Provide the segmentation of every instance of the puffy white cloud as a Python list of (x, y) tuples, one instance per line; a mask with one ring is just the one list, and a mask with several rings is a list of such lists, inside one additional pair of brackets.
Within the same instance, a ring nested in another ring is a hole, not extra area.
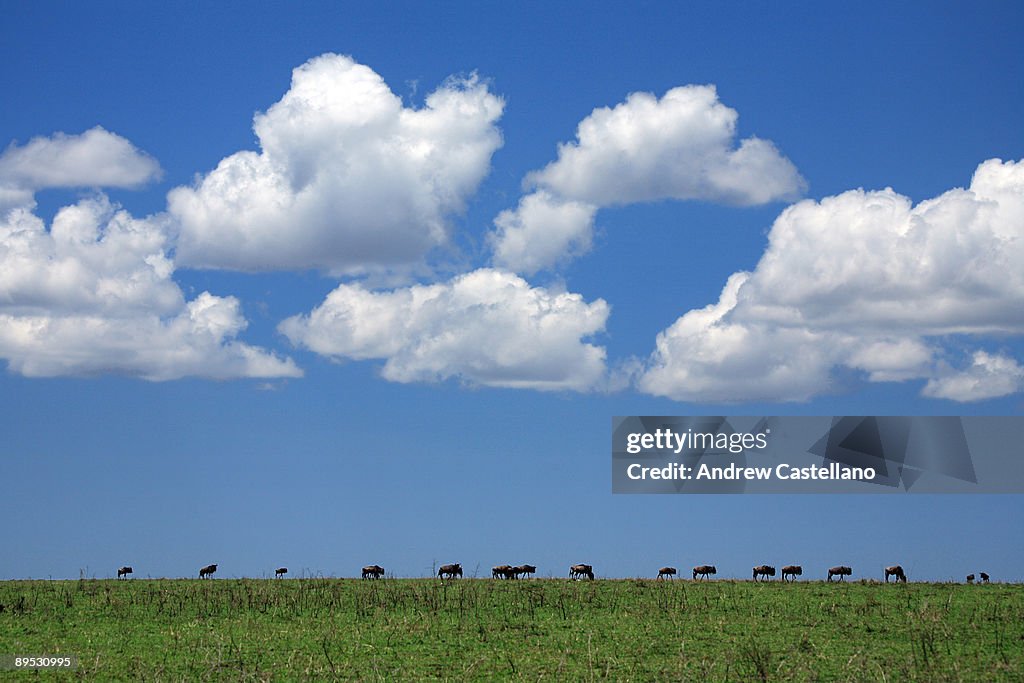
[(868, 339), (861, 344), (853, 345), (854, 349), (845, 361), (850, 367), (867, 372), (869, 380), (874, 382), (895, 381), (928, 377), (933, 371), (932, 363), (937, 351), (919, 339), (910, 338), (887, 339), (883, 338), (875, 341)]
[(1024, 390), (1024, 368), (1013, 359), (1004, 355), (989, 354), (983, 351), (978, 351), (973, 354), (972, 363), (968, 368), (960, 372), (950, 371), (928, 381), (922, 392), (925, 396), (949, 399), (962, 402), (982, 400), (1012, 394)]
[(827, 387), (829, 370), (836, 361), (842, 339), (805, 329), (776, 327), (731, 322), (738, 293), (749, 279), (749, 273), (737, 273), (729, 278), (718, 303), (686, 313), (671, 326), (657, 336), (656, 349), (649, 362), (649, 367), (637, 377), (638, 388), (647, 393), (690, 402), (734, 402), (740, 400), (805, 400)]
[(929, 378), (924, 394), (966, 401), (1020, 391), (1014, 360), (976, 352), (972, 366), (962, 373), (951, 373), (938, 361), (944, 335), (1024, 334), (1024, 163), (989, 160), (979, 166), (968, 189), (955, 189), (916, 205), (889, 189), (875, 192), (853, 191), (819, 201), (803, 201), (784, 210), (771, 229), (768, 248), (753, 273), (739, 273), (730, 278), (717, 305), (688, 313), (657, 337), (657, 348), (637, 382), (642, 391), (688, 401), (803, 400), (829, 389), (832, 369), (843, 366), (866, 372), (871, 382)]
[(496, 231), (490, 235), (496, 264), (528, 274), (553, 266), (586, 250), (590, 246), (594, 212), (601, 207), (667, 199), (685, 200), (696, 199), (739, 205), (752, 205), (797, 198), (807, 186), (793, 164), (768, 141), (753, 137), (736, 142), (737, 112), (719, 101), (714, 85), (673, 87), (660, 99), (651, 93), (635, 92), (613, 108), (597, 108), (579, 124), (575, 141), (558, 145), (558, 159), (527, 176), (525, 184), (538, 190), (522, 200), (516, 210), (503, 212), (495, 219)]
[(597, 207), (586, 203), (556, 198), (546, 191), (538, 191), (522, 198), (515, 210), (502, 211), (494, 220), (497, 230), (488, 236), (494, 250), (494, 261), (496, 265), (529, 275), (567, 259), (588, 251), (592, 241), (593, 222)]
[(236, 298), (214, 296), (205, 292), (188, 303), (171, 277), (175, 267), (167, 255), (166, 217), (135, 219), (100, 195), (59, 210), (48, 232), (42, 220), (25, 208), (16, 208), (0, 219), (0, 358), (6, 359), (10, 370), (29, 376), (89, 375), (114, 372), (158, 381), (192, 375), (215, 378), (299, 376), (301, 372), (292, 361), (234, 339), (247, 326)]
[(0, 184), (0, 217), (11, 209), (20, 208), (32, 208), (35, 204), (35, 195), (34, 190), (26, 188), (21, 188)]
[(253, 121), (261, 152), (241, 151), (224, 159), (194, 187), (175, 188), (168, 195), (168, 209), (181, 225), (176, 255), (181, 265), (246, 270), (321, 268), (343, 274), (415, 266), (430, 249), (448, 242), (448, 218), (464, 209), (465, 202), (489, 171), (491, 155), (503, 142), (496, 124), (505, 104), (475, 77), (449, 80), (427, 97), (423, 109), (406, 108), (377, 73), (345, 56), (324, 54), (295, 69), (288, 93)]
[(759, 204), (775, 200), (796, 198), (806, 185), (793, 164), (776, 150), (771, 142), (753, 137), (742, 140), (736, 148), (736, 111), (719, 102), (715, 85), (673, 87), (660, 99), (650, 93), (636, 92), (613, 108), (597, 108), (578, 125), (576, 141), (559, 145), (558, 159), (528, 177), (526, 181), (569, 198), (602, 206), (666, 199), (702, 199), (742, 205)]
[(9, 312), (43, 311), (58, 314), (86, 311), (107, 315), (122, 315), (128, 312), (150, 311), (164, 316), (181, 308), (183, 300), (179, 287), (169, 278), (174, 266), (166, 257), (167, 237), (161, 217), (140, 220), (115, 207), (102, 195), (63, 208), (56, 214), (49, 232), (40, 218), (24, 207), (12, 210), (0, 224), (0, 309)]
[(97, 126), (79, 135), (56, 134), (50, 137), (37, 137), (20, 147), (13, 143), (0, 156), (0, 208), (29, 205), (34, 190), (56, 187), (135, 187), (159, 177), (161, 171), (157, 161), (137, 148), (126, 139)]
[(446, 283), (413, 286), (386, 291), (371, 291), (358, 284), (342, 284), (308, 315), (287, 318), (278, 328), (294, 343), (335, 359), (385, 359), (382, 376), (396, 382), (437, 381), (453, 378), (475, 385), (553, 390), (568, 389), (585, 391), (605, 381), (605, 350), (582, 340), (603, 331), (610, 307), (601, 299), (587, 304), (580, 295), (533, 287), (517, 275), (493, 269), (482, 269), (458, 276)]
[(0, 355), (7, 359), (10, 369), (26, 376), (92, 375), (109, 373), (130, 375), (156, 381), (192, 376), (219, 379), (247, 377), (296, 377), (302, 374), (292, 361), (232, 339), (246, 324), (235, 297), (219, 297), (203, 292), (172, 318), (143, 313), (128, 319), (79, 314), (63, 316), (0, 314)]
[[(777, 218), (770, 235), (770, 244), (739, 304), (745, 319), (788, 324), (805, 324), (843, 328), (902, 329), (929, 334), (1024, 331), (1024, 231), (1024, 165), (991, 160), (980, 165), (969, 190), (956, 189), (912, 207), (910, 200), (889, 189), (874, 192), (852, 191), (817, 202), (805, 201), (788, 208)], [(1007, 175), (1015, 176), (1019, 192), (1005, 192)]]

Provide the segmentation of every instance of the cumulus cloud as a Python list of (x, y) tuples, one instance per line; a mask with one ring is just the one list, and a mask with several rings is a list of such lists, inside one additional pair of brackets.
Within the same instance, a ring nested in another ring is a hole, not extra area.
[(448, 282), (373, 292), (356, 283), (339, 285), (311, 314), (288, 318), (278, 328), (294, 343), (334, 359), (385, 359), (382, 375), (395, 382), (434, 381), (456, 378), (473, 385), (554, 390), (567, 389), (585, 391), (599, 385), (605, 377), (605, 349), (583, 341), (603, 331), (610, 307), (601, 299), (588, 304), (579, 295), (530, 286), (525, 280), (509, 272), (483, 268), (457, 277)]
[(828, 372), (840, 351), (835, 336), (798, 328), (772, 327), (731, 322), (738, 295), (749, 279), (749, 273), (737, 273), (730, 277), (717, 304), (690, 311), (657, 336), (656, 347), (648, 368), (638, 377), (638, 387), (644, 392), (683, 401), (704, 402), (731, 402), (739, 400), (805, 400), (828, 386)]
[(170, 278), (173, 266), (166, 256), (167, 238), (161, 217), (138, 220), (113, 206), (106, 197), (100, 195), (63, 208), (55, 215), (49, 232), (42, 220), (27, 208), (14, 209), (0, 225), (0, 309), (16, 313), (43, 310), (59, 315), (86, 310), (104, 315), (119, 315), (127, 312), (152, 311), (158, 315), (166, 315), (180, 308), (184, 302), (179, 288)]
[(598, 207), (582, 202), (560, 199), (545, 191), (538, 191), (522, 198), (515, 210), (502, 211), (494, 220), (496, 231), (488, 236), (494, 250), (494, 261), (496, 265), (529, 275), (564, 260), (586, 252), (591, 247), (594, 216)]
[(921, 339), (912, 338), (882, 339), (874, 340), (866, 340), (861, 344), (857, 344), (844, 362), (851, 367), (866, 372), (871, 382), (896, 381), (927, 377), (933, 372), (932, 362), (938, 352), (937, 349), (924, 343)]
[(701, 199), (741, 205), (754, 205), (782, 199), (795, 199), (806, 185), (793, 164), (779, 153), (772, 143), (752, 136), (736, 144), (737, 112), (721, 103), (714, 85), (689, 85), (671, 89), (660, 99), (650, 93), (633, 93), (614, 108), (597, 108), (579, 124), (576, 141), (559, 145), (557, 160), (528, 176), (527, 182), (576, 200), (603, 206), (667, 199)]
[(422, 109), (407, 108), (373, 70), (344, 56), (324, 54), (294, 69), (290, 88), (282, 99), (255, 117), (254, 128), (261, 150), (239, 152), (227, 157), (193, 187), (174, 188), (168, 195), (169, 211), (181, 225), (176, 255), (182, 265), (250, 271), (317, 268), (345, 274), (407, 268), (416, 264), (433, 248), (447, 243), (450, 217), (460, 211), (489, 170), (491, 156), (503, 141), (496, 125), (505, 104), (474, 76), (450, 79), (428, 96)]
[(22, 147), (12, 143), (0, 156), (0, 209), (27, 205), (31, 200), (35, 190), (58, 187), (136, 187), (159, 177), (161, 170), (156, 160), (138, 149), (126, 139), (97, 126), (79, 135), (55, 134), (49, 137), (35, 137)]
[(299, 376), (301, 372), (292, 361), (234, 339), (247, 326), (237, 299), (203, 293), (188, 303), (171, 277), (175, 267), (167, 255), (166, 217), (135, 218), (114, 206), (101, 194), (59, 210), (48, 231), (43, 221), (26, 207), (15, 208), (0, 218), (0, 358), (6, 359), (10, 370), (28, 376), (89, 375), (114, 372), (159, 381), (192, 375), (213, 378)]
[(975, 401), (1008, 395), (1024, 390), (1024, 367), (1008, 356), (977, 351), (973, 355), (971, 365), (964, 370), (944, 372), (939, 376), (929, 380), (922, 392), (925, 396), (948, 399), (963, 402)]
[[(613, 108), (597, 108), (579, 124), (575, 141), (558, 145), (558, 159), (527, 176), (524, 184), (535, 189), (515, 210), (502, 212), (495, 220), (496, 230), (491, 236), (495, 263), (527, 274), (541, 270), (585, 251), (591, 240), (593, 217), (596, 208), (667, 199), (712, 201), (736, 205), (753, 205), (797, 198), (807, 186), (793, 164), (768, 141), (753, 136), (737, 142), (736, 127), (738, 113), (720, 102), (714, 85), (673, 87), (660, 99), (651, 93), (635, 92)], [(566, 207), (576, 207), (570, 218)]]
[(958, 374), (943, 367), (943, 339), (949, 335), (1024, 334), (1024, 163), (990, 160), (980, 164), (968, 189), (955, 189), (916, 205), (890, 189), (872, 192), (857, 190), (819, 201), (803, 201), (784, 210), (771, 229), (768, 248), (753, 272), (732, 275), (716, 305), (686, 313), (657, 337), (656, 348), (637, 383), (642, 391), (688, 401), (803, 400), (829, 389), (834, 368), (843, 367), (864, 371), (871, 382), (927, 378), (924, 395), (970, 401), (1020, 391), (1019, 367), (1013, 359), (976, 352), (970, 368)]

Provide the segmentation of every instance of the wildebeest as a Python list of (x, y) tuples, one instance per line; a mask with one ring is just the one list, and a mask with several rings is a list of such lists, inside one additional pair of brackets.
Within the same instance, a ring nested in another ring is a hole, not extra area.
[(525, 565), (520, 565), (513, 568), (516, 578), (520, 578), (526, 575), (531, 575), (536, 573), (537, 567), (532, 565), (524, 564)]
[(793, 577), (791, 580), (796, 580), (796, 576), (802, 575), (802, 567), (798, 565), (790, 565), (782, 568), (782, 573), (781, 577), (783, 581), (785, 581), (788, 574)]
[(665, 577), (669, 577), (670, 578), (676, 576), (677, 572), (676, 568), (667, 566), (659, 569), (657, 578), (661, 579)]
[(515, 579), (516, 577), (515, 568), (506, 564), (493, 567), (492, 570), (492, 578), (499, 579), (499, 578), (510, 579)]
[(447, 564), (440, 567), (438, 571), (438, 577), (442, 579), (446, 577), (450, 578), (461, 577), (463, 576), (463, 570), (460, 563), (453, 564)]
[(385, 573), (385, 569), (378, 565), (375, 564), (362, 567), (362, 578), (365, 579), (369, 578), (376, 579), (383, 577)]
[(968, 574), (966, 577), (966, 581), (969, 585), (970, 584), (974, 583), (975, 577), (976, 576), (972, 573), (973, 574)]
[(130, 566), (124, 566), (118, 569), (117, 576), (119, 579), (133, 573), (133, 568)]
[(593, 568), (591, 565), (583, 564), (575, 564), (570, 567), (569, 573), (569, 577), (573, 579), (579, 579), (585, 577), (592, 580), (596, 577), (593, 572)]
[(716, 567), (712, 565), (702, 565), (693, 567), (693, 580), (697, 580), (698, 575), (705, 577), (703, 578), (709, 579), (711, 575), (715, 575), (717, 571)]
[(845, 581), (845, 576), (849, 576), (852, 575), (852, 568), (845, 566), (837, 566), (828, 569), (828, 575), (827, 579), (830, 583), (834, 576), (839, 576), (841, 581)]
[(988, 574), (984, 572), (980, 572), (979, 576), (982, 582), (984, 583), (988, 583), (990, 582), (990, 578)]
[(199, 569), (199, 578), (207, 578), (212, 576), (216, 572), (218, 565), (216, 564), (212, 564)]
[(768, 580), (776, 575), (776, 569), (774, 566), (764, 565), (753, 567), (753, 580), (758, 582), (758, 577), (761, 576)]
[(885, 582), (888, 583), (890, 576), (895, 576), (897, 582), (902, 582), (906, 583), (907, 579), (903, 567), (899, 565), (895, 565), (884, 568), (884, 574)]
[(279, 578), (283, 576), (288, 573), (288, 569), (285, 567), (280, 567), (275, 570), (275, 578)]

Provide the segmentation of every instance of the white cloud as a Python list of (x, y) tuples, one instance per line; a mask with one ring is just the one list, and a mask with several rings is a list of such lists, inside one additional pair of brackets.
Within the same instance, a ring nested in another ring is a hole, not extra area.
[(16, 208), (0, 219), (0, 358), (7, 359), (9, 370), (29, 376), (88, 375), (112, 372), (161, 381), (191, 375), (214, 378), (299, 376), (301, 372), (292, 361), (234, 339), (247, 326), (237, 299), (203, 293), (188, 303), (171, 277), (175, 266), (167, 256), (166, 217), (135, 219), (100, 195), (59, 210), (48, 232), (42, 220), (25, 208)]
[(922, 392), (925, 396), (948, 399), (963, 402), (975, 401), (998, 397), (1024, 391), (1024, 368), (1013, 359), (1004, 355), (993, 355), (980, 350), (973, 354), (971, 366), (960, 372), (950, 371), (928, 381)]
[(375, 292), (356, 284), (343, 284), (329, 294), (323, 303), (308, 315), (289, 317), (279, 328), (294, 343), (335, 359), (384, 359), (383, 377), (396, 382), (439, 381), (454, 377), (473, 385), (555, 390), (566, 389), (586, 391), (605, 381), (605, 349), (582, 341), (602, 331), (610, 309), (602, 299), (587, 304), (580, 295), (533, 287), (517, 275), (493, 269), (482, 269), (458, 276), (448, 282)]
[(736, 144), (737, 112), (719, 102), (715, 86), (688, 85), (671, 89), (660, 99), (650, 93), (634, 92), (614, 108), (597, 108), (578, 125), (576, 141), (559, 145), (558, 159), (543, 169), (529, 175), (526, 181), (570, 199), (603, 206), (667, 199), (700, 199), (747, 205), (797, 197), (806, 185), (792, 163), (778, 152), (771, 142), (753, 137)]
[(129, 318), (113, 318), (96, 315), (0, 315), (0, 355), (7, 359), (11, 370), (27, 376), (45, 376), (123, 374), (156, 381), (177, 379), (187, 376), (221, 379), (248, 377), (296, 377), (302, 374), (292, 361), (232, 339), (246, 326), (235, 297), (219, 297), (203, 292), (174, 317), (165, 319), (151, 313)]
[(34, 190), (57, 187), (136, 187), (159, 177), (161, 172), (157, 161), (137, 148), (124, 138), (97, 126), (79, 135), (57, 133), (50, 137), (37, 137), (20, 147), (13, 143), (0, 156), (0, 208), (29, 205)]
[(26, 188), (21, 188), (0, 184), (0, 217), (12, 209), (28, 207), (32, 208), (35, 204), (34, 190)]
[(768, 248), (753, 273), (739, 273), (730, 278), (717, 305), (687, 313), (657, 337), (657, 348), (637, 384), (643, 391), (687, 401), (802, 400), (830, 389), (831, 370), (843, 366), (867, 372), (870, 382), (929, 378), (924, 395), (970, 400), (1004, 394), (1015, 385), (1013, 359), (975, 354), (974, 364), (962, 374), (949, 374), (938, 361), (944, 335), (1024, 334), (1024, 163), (989, 160), (979, 166), (968, 189), (955, 189), (916, 206), (890, 189), (875, 192), (853, 191), (819, 201), (803, 201), (784, 210), (771, 229)]
[(322, 268), (341, 274), (413, 267), (433, 248), (448, 242), (448, 218), (459, 212), (488, 172), (491, 156), (503, 141), (495, 124), (505, 105), (475, 77), (449, 80), (427, 97), (423, 109), (406, 108), (378, 74), (344, 56), (324, 54), (294, 69), (290, 91), (253, 121), (261, 152), (241, 151), (226, 158), (194, 187), (179, 187), (168, 194), (169, 211), (181, 223), (177, 255), (182, 265), (255, 271), (282, 269)]
[(749, 273), (737, 273), (730, 277), (717, 304), (690, 311), (657, 336), (656, 347), (648, 368), (637, 379), (638, 388), (647, 393), (690, 402), (734, 402), (740, 400), (805, 400), (828, 386), (828, 370), (836, 362), (841, 340), (806, 329), (744, 324), (731, 322), (738, 292), (748, 282)]
[(937, 350), (925, 344), (922, 340), (914, 338), (883, 339), (875, 341), (866, 340), (861, 344), (857, 344), (845, 362), (851, 367), (868, 373), (868, 379), (873, 382), (896, 381), (927, 377), (933, 371), (932, 364)]
[[(874, 192), (852, 191), (817, 202), (805, 201), (788, 208), (777, 218), (770, 235), (770, 244), (739, 304), (745, 319), (785, 324), (804, 324), (842, 328), (903, 329), (929, 334), (1003, 332), (1024, 333), (1024, 231), (1024, 165), (991, 160), (980, 165), (969, 190), (955, 189), (912, 207), (911, 201), (889, 189)], [(1017, 193), (1007, 192), (1006, 182), (1017, 184)]]
[(162, 218), (134, 219), (127, 212), (118, 210), (102, 195), (63, 208), (56, 214), (49, 232), (40, 218), (25, 208), (13, 209), (0, 225), (0, 310), (15, 312), (45, 311), (58, 314), (88, 311), (106, 315), (120, 315), (128, 312), (151, 311), (158, 315), (166, 315), (181, 308), (183, 301), (179, 288), (170, 278), (173, 266), (165, 255), (168, 244)]
[(558, 145), (558, 159), (527, 176), (525, 183), (537, 191), (522, 200), (515, 211), (504, 211), (495, 219), (496, 231), (490, 235), (496, 264), (528, 274), (553, 266), (586, 250), (590, 246), (594, 212), (601, 207), (667, 199), (712, 201), (738, 205), (752, 205), (797, 198), (807, 185), (790, 161), (779, 153), (771, 142), (754, 137), (736, 141), (737, 112), (719, 101), (714, 85), (673, 87), (660, 99), (649, 93), (635, 92), (613, 108), (597, 108), (579, 124), (575, 141)]
[(546, 191), (539, 191), (522, 197), (516, 210), (502, 211), (494, 220), (497, 230), (489, 235), (494, 251), (495, 265), (528, 275), (588, 251), (591, 246), (594, 216), (597, 210), (595, 206), (581, 202), (556, 198)]

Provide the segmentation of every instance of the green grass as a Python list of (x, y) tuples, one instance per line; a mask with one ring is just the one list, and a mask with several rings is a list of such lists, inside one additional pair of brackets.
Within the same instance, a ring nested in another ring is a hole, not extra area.
[[(77, 673), (45, 673), (42, 678), (77, 677), (120, 680), (293, 680), (312, 679), (405, 680), (512, 680), (877, 681), (1024, 681), (1024, 585), (1005, 585), (780, 583), (607, 580), (441, 581), (428, 579), (365, 581), (349, 579), (246, 580), (84, 580), (74, 581), (0, 581), (0, 654), (76, 654), (81, 662)], [(3, 673), (19, 680), (33, 674)]]

